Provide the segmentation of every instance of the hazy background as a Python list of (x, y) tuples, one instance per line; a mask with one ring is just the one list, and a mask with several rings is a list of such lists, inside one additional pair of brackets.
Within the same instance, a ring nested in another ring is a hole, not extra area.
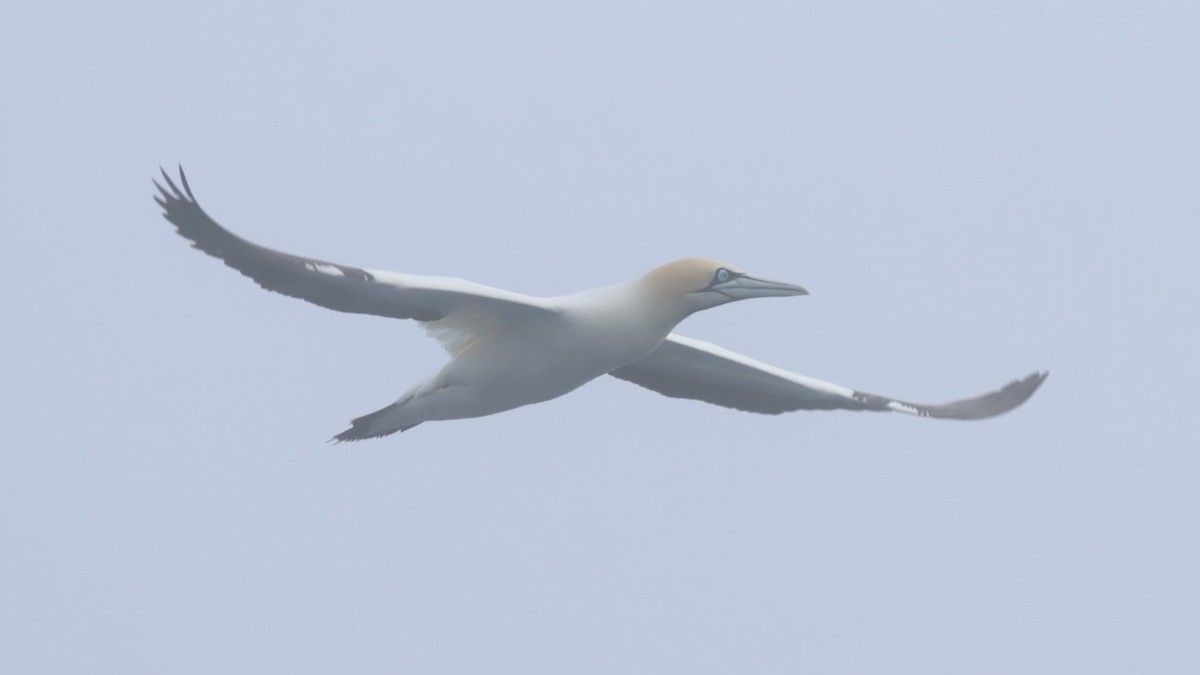
[[(576, 3), (189, 4), (7, 2), (0, 11), (0, 180), (5, 324), (0, 489), (0, 671), (7, 673), (1200, 673), (1198, 321), (1200, 302), (1200, 6), (1193, 2), (798, 3), (613, 3), (584, 9)], [(253, 241), (349, 264), (453, 276), (538, 295), (622, 282), (674, 257), (707, 255), (810, 288), (812, 297), (743, 302), (692, 318), (680, 330), (798, 372), (914, 401), (939, 402), (988, 390), (1038, 368), (1053, 372), (1042, 391), (1015, 413), (979, 424), (839, 412), (764, 417), (666, 398), (608, 377), (551, 403), (356, 445), (324, 445), (352, 417), (383, 406), (446, 358), (415, 324), (334, 313), (264, 291), (178, 239), (151, 200), (151, 176), (182, 161), (207, 211)]]

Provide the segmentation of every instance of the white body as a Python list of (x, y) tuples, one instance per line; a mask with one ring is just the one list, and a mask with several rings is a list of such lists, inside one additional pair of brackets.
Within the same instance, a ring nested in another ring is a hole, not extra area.
[(451, 317), (426, 324), (429, 332), (443, 343), (454, 357), (436, 373), (410, 389), (393, 404), (370, 420), (370, 431), (410, 427), (423, 421), (478, 417), (556, 398), (653, 352), (669, 334), (676, 323), (659, 311), (651, 298), (637, 283), (602, 288), (545, 300), (546, 313), (534, 319), (524, 319), (491, 331), (474, 329), (469, 322)]
[(653, 352), (674, 326), (654, 314), (630, 284), (550, 299), (546, 304), (553, 310), (535, 321), (517, 321), (490, 334), (475, 336), (461, 335), (453, 317), (426, 325), (434, 336), (451, 335), (449, 349), (460, 339), (465, 343), (437, 373), (406, 392), (388, 415), (389, 422), (406, 427), (425, 420), (478, 417), (556, 398)]

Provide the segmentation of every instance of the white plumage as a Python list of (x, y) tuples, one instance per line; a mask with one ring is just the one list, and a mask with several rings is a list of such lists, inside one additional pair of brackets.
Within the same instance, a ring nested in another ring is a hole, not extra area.
[(506, 291), (458, 279), (369, 270), (282, 253), (241, 239), (216, 223), (198, 206), (181, 168), (180, 187), (164, 172), (156, 201), (164, 208), (164, 216), (195, 247), (221, 260), (267, 289), (340, 311), (418, 320), (452, 357), (438, 372), (409, 389), (394, 403), (357, 419), (333, 440), (348, 441), (385, 436), (427, 421), (479, 417), (560, 396), (606, 373), (672, 397), (689, 398), (747, 411), (772, 414), (804, 409), (896, 411), (920, 416), (978, 420), (1007, 412), (1029, 398), (1048, 374), (1035, 372), (996, 391), (974, 398), (941, 405), (914, 404), (871, 394), (792, 373), (708, 343), (673, 334), (674, 327), (692, 313), (741, 299), (807, 294), (800, 286), (753, 277), (730, 265), (701, 259), (683, 259), (658, 267), (634, 282), (544, 299)]

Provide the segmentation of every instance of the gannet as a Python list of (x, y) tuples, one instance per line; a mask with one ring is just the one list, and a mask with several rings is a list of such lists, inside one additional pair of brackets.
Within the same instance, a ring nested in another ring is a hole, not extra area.
[(163, 215), (193, 247), (219, 259), (266, 289), (339, 311), (418, 321), (452, 356), (445, 365), (385, 407), (352, 420), (350, 428), (329, 439), (338, 442), (380, 438), (431, 421), (478, 417), (556, 398), (606, 374), (672, 397), (692, 399), (749, 412), (772, 414), (801, 410), (890, 411), (931, 418), (982, 419), (1008, 412), (1029, 398), (1049, 374), (1038, 371), (985, 395), (940, 405), (917, 404), (868, 393), (793, 373), (711, 344), (674, 333), (674, 327), (695, 312), (750, 298), (807, 295), (803, 287), (751, 275), (730, 264), (695, 258), (677, 260), (656, 268), (632, 282), (556, 297), (533, 297), (458, 279), (372, 270), (293, 255), (256, 245), (223, 228), (200, 207), (180, 166), (179, 186), (161, 169), (164, 185), (154, 181)]

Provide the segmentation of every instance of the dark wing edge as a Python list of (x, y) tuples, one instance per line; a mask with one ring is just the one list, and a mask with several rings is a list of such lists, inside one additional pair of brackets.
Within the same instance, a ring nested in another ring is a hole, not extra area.
[(672, 334), (651, 354), (610, 373), (613, 377), (628, 381), (669, 397), (690, 399), (739, 410), (764, 414), (777, 414), (802, 410), (890, 411), (931, 418), (971, 420), (993, 417), (1012, 410), (1030, 398), (1048, 376), (1048, 372), (1036, 372), (1007, 384), (999, 389), (979, 396), (938, 405), (918, 404), (869, 393), (794, 373), (763, 363), (713, 344)]
[(193, 247), (221, 260), (227, 265), (253, 280), (264, 289), (304, 300), (326, 308), (344, 312), (378, 315), (392, 318), (434, 320), (441, 316), (438, 312), (414, 310), (394, 301), (395, 287), (377, 283), (373, 274), (363, 269), (285, 253), (254, 244), (233, 234), (215, 221), (201, 208), (193, 194), (181, 165), (179, 171), (179, 185), (160, 167), (165, 186), (153, 180), (159, 194), (153, 197), (163, 210), (163, 217), (175, 226), (178, 234), (190, 241)]
[(1050, 374), (1046, 371), (1038, 371), (1008, 383), (999, 389), (976, 397), (935, 405), (912, 403), (859, 391), (854, 392), (853, 397), (864, 403), (866, 410), (888, 410), (940, 419), (973, 420), (991, 418), (1008, 412), (1019, 406), (1032, 396)]

